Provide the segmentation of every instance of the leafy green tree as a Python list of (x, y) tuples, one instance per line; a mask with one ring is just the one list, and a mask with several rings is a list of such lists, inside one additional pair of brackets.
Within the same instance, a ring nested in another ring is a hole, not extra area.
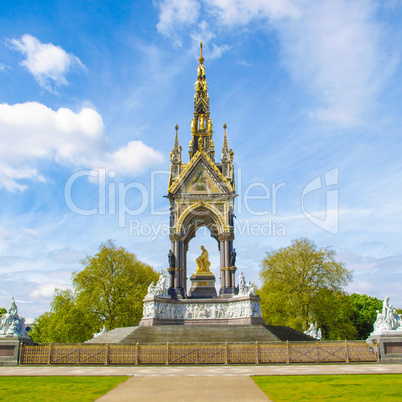
[(343, 292), (335, 292), (331, 290), (326, 290), (321, 292), (320, 296), (321, 302), (315, 306), (315, 312), (317, 324), (321, 327), (324, 339), (338, 340), (351, 339), (357, 339), (357, 331), (351, 319), (352, 312), (352, 308), (347, 295)]
[(146, 264), (138, 260), (134, 254), (127, 251), (123, 248), (118, 248), (113, 241), (109, 241), (100, 245), (99, 252), (94, 256), (88, 256), (80, 262), (84, 265), (83, 270), (72, 273), (73, 290), (56, 290), (51, 305), (51, 311), (45, 313), (35, 320), (35, 325), (30, 333), (35, 342), (82, 342), (89, 339), (104, 326), (109, 330), (119, 327), (136, 325), (142, 317), (142, 301), (146, 294), (149, 284), (158, 280), (159, 274)]
[(51, 311), (43, 314), (36, 320), (34, 325), (29, 333), (30, 337), (36, 342), (62, 342), (82, 342), (91, 338), (97, 324), (89, 312), (82, 309), (77, 305), (76, 299), (72, 290), (62, 290), (56, 289), (51, 306)]
[(148, 265), (138, 260), (134, 254), (127, 251), (123, 248), (118, 248), (110, 239), (107, 243), (102, 244), (98, 253), (94, 257), (90, 256), (81, 261), (85, 268), (73, 274), (73, 284), (77, 294), (77, 303), (88, 311), (109, 330), (118, 327), (130, 326), (139, 322), (142, 317), (142, 301), (146, 294), (149, 284), (158, 280), (159, 274)]
[(367, 339), (370, 334), (373, 330), (373, 325), (376, 319), (377, 315), (376, 311), (380, 310), (381, 312), (383, 301), (365, 294), (361, 295), (356, 293), (354, 293), (350, 295), (349, 294), (348, 298), (351, 308), (351, 313), (350, 318), (357, 330), (357, 334), (356, 339), (360, 339), (363, 340)]
[(336, 252), (328, 247), (318, 249), (313, 242), (305, 238), (293, 240), (290, 246), (269, 252), (263, 260), (260, 275), (263, 284), (258, 293), (261, 298), (263, 316), (267, 324), (274, 325), (286, 325), (299, 330), (306, 330), (310, 322), (317, 322), (318, 326), (323, 328), (324, 336), (328, 339), (336, 339), (354, 336), (355, 330), (348, 320), (347, 304), (344, 299), (345, 294), (343, 289), (352, 278), (352, 273), (345, 268), (341, 262), (336, 262)]
[(4, 308), (0, 308), (0, 316), (1, 316), (6, 313), (7, 313), (7, 310)]

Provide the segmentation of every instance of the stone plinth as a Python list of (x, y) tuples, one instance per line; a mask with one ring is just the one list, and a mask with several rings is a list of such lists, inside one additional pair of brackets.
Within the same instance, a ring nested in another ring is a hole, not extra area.
[(367, 340), (367, 342), (372, 343), (377, 343), (379, 344), (381, 363), (402, 363), (402, 330), (390, 330), (388, 331), (382, 331), (381, 334), (372, 334)]
[(0, 337), (0, 366), (17, 366), (19, 358), (19, 351), (21, 343), (29, 343), (33, 344), (34, 343), (31, 338), (27, 337), (2, 336)]
[(169, 298), (159, 297), (149, 297), (144, 299), (143, 316), (139, 326), (166, 325), (240, 325), (265, 324), (261, 315), (260, 298), (255, 295), (245, 295), (226, 299), (213, 298), (205, 299), (190, 299), (174, 300)]
[(13, 366), (18, 364), (19, 350), (21, 343), (34, 343), (27, 333), (25, 323), (25, 319), (18, 316), (18, 309), (13, 296), (11, 306), (7, 313), (3, 314), (0, 318), (0, 366)]
[(208, 273), (200, 273), (191, 275), (190, 279), (191, 281), (191, 287), (188, 296), (189, 299), (202, 299), (213, 298), (217, 297), (215, 285), (215, 276), (210, 272)]

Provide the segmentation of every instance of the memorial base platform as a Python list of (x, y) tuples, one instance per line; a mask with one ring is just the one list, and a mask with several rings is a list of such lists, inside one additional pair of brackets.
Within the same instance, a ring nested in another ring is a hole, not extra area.
[(124, 328), (125, 333), (122, 337), (119, 329), (113, 330), (90, 340), (84, 343), (97, 344), (120, 344), (135, 345), (137, 342), (141, 344), (162, 344), (168, 342), (173, 344), (204, 343), (217, 343), (221, 344), (225, 342), (234, 343), (277, 342), (282, 341), (315, 341), (315, 339), (289, 327), (279, 326), (253, 325), (207, 325), (162, 325)]
[(177, 300), (167, 297), (153, 296), (144, 298), (143, 313), (143, 317), (139, 324), (141, 326), (164, 325), (239, 325), (264, 324), (261, 313), (260, 298), (256, 295), (241, 295), (223, 299), (219, 298), (191, 299), (192, 298)]

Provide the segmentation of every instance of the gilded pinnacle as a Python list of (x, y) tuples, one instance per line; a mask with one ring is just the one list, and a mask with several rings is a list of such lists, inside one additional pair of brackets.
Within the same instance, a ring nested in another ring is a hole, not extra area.
[(202, 55), (202, 41), (200, 41), (200, 55), (199, 60), (200, 64), (203, 64), (204, 60), (203, 56)]

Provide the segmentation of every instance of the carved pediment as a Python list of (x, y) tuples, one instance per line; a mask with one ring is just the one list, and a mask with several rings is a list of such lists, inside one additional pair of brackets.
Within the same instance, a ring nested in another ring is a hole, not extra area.
[(184, 182), (178, 193), (193, 194), (210, 194), (215, 193), (222, 194), (226, 193), (225, 189), (220, 184), (213, 176), (208, 170), (203, 163), (200, 163), (191, 173)]
[(172, 184), (169, 188), (169, 192), (173, 194), (196, 194), (205, 195), (211, 194), (222, 195), (226, 195), (234, 191), (231, 185), (222, 174), (214, 162), (210, 159), (206, 153), (202, 151), (198, 151), (180, 175)]

